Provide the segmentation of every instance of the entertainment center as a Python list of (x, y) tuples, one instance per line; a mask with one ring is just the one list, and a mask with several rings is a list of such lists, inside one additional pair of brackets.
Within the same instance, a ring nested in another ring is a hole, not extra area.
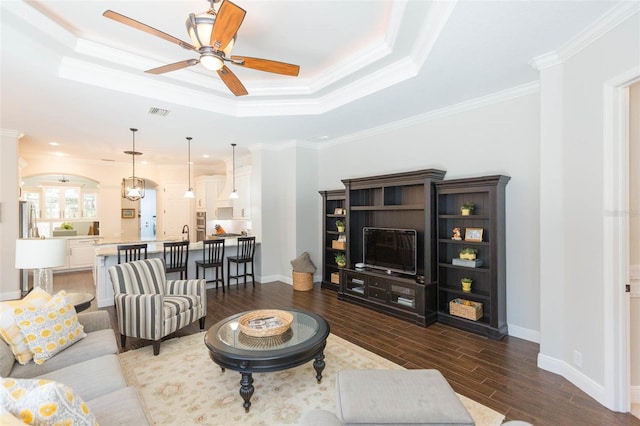
[[(426, 326), (438, 321), (499, 340), (506, 335), (505, 220), (504, 192), (509, 176), (492, 176), (444, 181), (445, 170), (428, 169), (417, 171), (343, 180), (344, 190), (320, 191), (323, 198), (323, 235), (322, 286), (338, 291), (338, 298)], [(475, 209), (474, 214), (462, 213), (459, 208), (468, 203)], [(347, 263), (339, 267), (335, 258), (342, 253)], [(473, 253), (473, 260), (455, 257), (460, 253)], [(469, 281), (464, 289), (459, 285), (462, 278)], [(477, 315), (470, 317), (465, 314), (470, 310)], [(337, 222), (346, 225), (338, 231)], [(465, 231), (464, 240), (461, 235), (460, 229)]]

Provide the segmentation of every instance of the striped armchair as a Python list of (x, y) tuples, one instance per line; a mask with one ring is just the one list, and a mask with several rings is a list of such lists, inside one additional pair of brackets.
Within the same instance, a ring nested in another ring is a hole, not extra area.
[(126, 336), (152, 340), (154, 355), (158, 355), (162, 338), (200, 319), (200, 329), (204, 329), (207, 308), (205, 279), (187, 280), (166, 280), (164, 260), (160, 258), (154, 258), (115, 265), (108, 268), (114, 291), (115, 305), (122, 346), (126, 344)]

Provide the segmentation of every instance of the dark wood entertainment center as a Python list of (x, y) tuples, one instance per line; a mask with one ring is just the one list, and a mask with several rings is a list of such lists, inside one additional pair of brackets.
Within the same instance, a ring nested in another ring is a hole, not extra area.
[[(505, 236), (505, 186), (510, 177), (505, 176), (493, 176), (451, 180), (444, 180), (445, 170), (427, 169), (418, 171), (342, 180), (345, 189), (319, 192), (323, 198), (323, 237), (322, 286), (338, 291), (338, 298), (426, 326), (438, 321), (499, 340), (507, 334), (506, 317)], [(417, 275), (409, 275), (368, 268), (356, 268), (356, 264), (363, 261), (363, 231), (365, 227), (413, 229), (417, 231), (416, 257)], [(483, 304), (484, 312), (476, 321), (450, 314), (449, 303), (456, 298)], [(483, 266), (477, 267), (453, 265), (453, 260), (461, 248), (474, 248)], [(452, 240), (452, 228), (468, 228), (483, 229), (481, 241)], [(463, 276), (474, 278), (471, 292), (462, 292), (459, 282)], [(462, 216), (460, 206), (468, 201), (475, 204), (474, 215)], [(336, 263), (335, 256), (342, 252), (346, 258), (346, 265), (340, 268)], [(337, 230), (336, 220), (347, 222), (343, 233)]]

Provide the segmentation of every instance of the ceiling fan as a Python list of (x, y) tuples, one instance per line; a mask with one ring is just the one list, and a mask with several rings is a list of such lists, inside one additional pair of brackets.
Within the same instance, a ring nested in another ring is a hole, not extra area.
[(247, 90), (237, 77), (225, 64), (226, 61), (231, 64), (268, 72), (292, 76), (298, 76), (300, 66), (281, 62), (258, 58), (239, 56), (228, 56), (235, 42), (238, 30), (244, 19), (246, 11), (228, 0), (223, 0), (218, 10), (214, 10), (214, 4), (222, 0), (209, 0), (211, 9), (200, 14), (190, 14), (186, 22), (187, 31), (194, 44), (190, 44), (159, 30), (111, 10), (105, 10), (103, 16), (176, 44), (186, 49), (195, 51), (200, 54), (200, 59), (189, 59), (144, 71), (153, 74), (160, 74), (181, 69), (201, 63), (205, 68), (216, 72), (234, 95), (239, 96), (248, 95)]

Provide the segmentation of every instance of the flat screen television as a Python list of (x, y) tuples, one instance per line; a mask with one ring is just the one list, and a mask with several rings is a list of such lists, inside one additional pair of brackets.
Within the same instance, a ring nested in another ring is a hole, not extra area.
[(415, 275), (417, 271), (417, 230), (409, 229), (383, 228), (374, 227), (363, 227), (363, 261), (365, 267), (383, 270), (388, 273), (395, 272), (405, 274)]

